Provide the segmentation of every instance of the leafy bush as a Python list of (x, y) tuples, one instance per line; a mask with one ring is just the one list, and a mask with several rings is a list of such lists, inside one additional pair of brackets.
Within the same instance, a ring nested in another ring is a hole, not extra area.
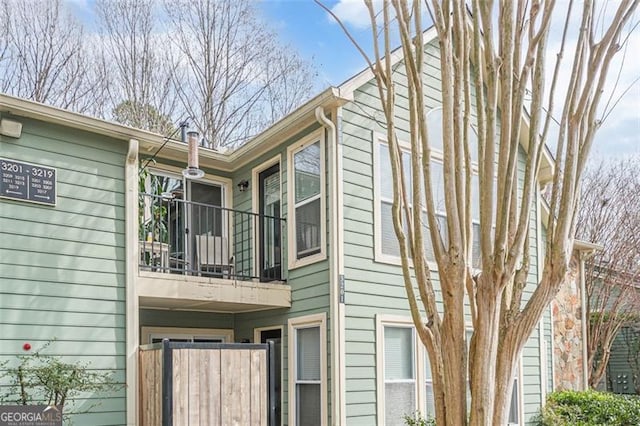
[(59, 405), (65, 408), (64, 420), (69, 420), (68, 415), (86, 413), (100, 403), (85, 404), (80, 410), (76, 405), (88, 393), (117, 391), (123, 387), (112, 379), (112, 372), (99, 372), (89, 369), (87, 365), (79, 362), (69, 363), (63, 361), (58, 357), (41, 353), (54, 341), (49, 341), (40, 349), (31, 353), (17, 356), (16, 365), (12, 367), (8, 367), (8, 360), (0, 364), (0, 389), (4, 391), (0, 396), (0, 404), (35, 405)]
[(425, 419), (418, 410), (412, 415), (404, 415), (404, 421), (407, 426), (436, 426), (435, 418), (429, 415)]
[(635, 396), (620, 395), (611, 393), (590, 390), (586, 391), (563, 391), (550, 393), (545, 404), (540, 413), (534, 421), (535, 426), (594, 426), (598, 425), (617, 426), (631, 426), (640, 425), (640, 398)]

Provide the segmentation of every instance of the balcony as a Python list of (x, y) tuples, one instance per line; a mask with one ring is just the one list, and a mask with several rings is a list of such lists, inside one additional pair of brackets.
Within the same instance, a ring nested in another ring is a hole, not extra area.
[(190, 201), (173, 196), (141, 193), (139, 199), (139, 270), (138, 289), (141, 305), (159, 308), (192, 309), (206, 309), (234, 312), (290, 306), (290, 290), (282, 271), (282, 232), (285, 227), (285, 219)]

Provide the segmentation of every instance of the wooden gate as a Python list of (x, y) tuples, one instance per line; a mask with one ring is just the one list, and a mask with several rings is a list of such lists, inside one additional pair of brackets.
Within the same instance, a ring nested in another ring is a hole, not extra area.
[(268, 378), (274, 377), (269, 344), (237, 344), (169, 342), (166, 338), (163, 342), (141, 346), (139, 353), (139, 408), (140, 426), (238, 425), (248, 425), (265, 426), (273, 424), (273, 410), (270, 406), (269, 395), (273, 388)]

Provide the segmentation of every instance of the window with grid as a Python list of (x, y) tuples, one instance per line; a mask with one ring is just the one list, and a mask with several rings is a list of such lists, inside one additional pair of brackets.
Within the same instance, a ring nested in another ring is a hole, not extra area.
[[(392, 213), (393, 197), (393, 184), (389, 149), (386, 143), (378, 144), (379, 172), (378, 176), (379, 194), (380, 224), (380, 241), (382, 254), (396, 257), (400, 257), (400, 249), (393, 225)], [(431, 167), (437, 218), (441, 231), (446, 232), (446, 223), (444, 206), (443, 181), (443, 170), (441, 162), (432, 161)], [(411, 189), (412, 185), (411, 168), (411, 152), (402, 150), (402, 160), (404, 172), (405, 186), (409, 192), (408, 199), (411, 208), (413, 208)], [(428, 224), (425, 210), (422, 215), (422, 222), (424, 237), (424, 251), (428, 260), (433, 261), (434, 257), (432, 246), (428, 234)], [(406, 230), (406, 221), (403, 221)]]

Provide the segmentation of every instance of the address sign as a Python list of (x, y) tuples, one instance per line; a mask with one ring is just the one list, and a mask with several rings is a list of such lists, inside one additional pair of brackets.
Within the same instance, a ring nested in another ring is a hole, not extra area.
[(9, 159), (0, 158), (0, 198), (4, 198), (50, 205), (56, 205), (56, 169), (40, 165), (32, 164)]

